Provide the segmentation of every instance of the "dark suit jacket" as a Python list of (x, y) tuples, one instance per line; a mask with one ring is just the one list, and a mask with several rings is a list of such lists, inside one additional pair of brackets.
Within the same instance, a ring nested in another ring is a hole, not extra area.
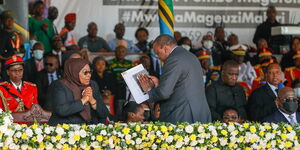
[(155, 101), (159, 101), (161, 105), (159, 121), (174, 123), (181, 122), (186, 122), (193, 123), (198, 121), (202, 123), (206, 123), (211, 122), (211, 116), (204, 91), (203, 75), (199, 61), (193, 54), (187, 51), (181, 47), (176, 47), (173, 51), (168, 57), (163, 68), (161, 77), (160, 78), (160, 85), (149, 92), (150, 99)]
[[(45, 108), (44, 104), (45, 105), (47, 90), (49, 86), (49, 81), (47, 71), (44, 69), (38, 73), (36, 80), (36, 82), (35, 82), (37, 86), (38, 90), (38, 101), (40, 106), (44, 109), (45, 109)], [(61, 74), (60, 71), (56, 71), (56, 73), (59, 80), (61, 78)]]
[(94, 81), (91, 81), (91, 86), (93, 90), (93, 97), (96, 99), (97, 103), (97, 109), (95, 110), (94, 111), (91, 107), (91, 114), (92, 118), (91, 122), (87, 122), (81, 117), (80, 113), (84, 108), (82, 103), (81, 100), (74, 100), (73, 94), (72, 91), (59, 80), (55, 80), (50, 86), (47, 93), (47, 105), (51, 104), (52, 115), (49, 120), (49, 124), (51, 125), (64, 124), (62, 123), (73, 124), (84, 124), (82, 123), (90, 124), (105, 123), (106, 117), (107, 117), (109, 113), (103, 101), (97, 85)]
[(251, 121), (262, 121), (266, 116), (270, 115), (276, 111), (277, 109), (277, 108), (274, 101), (276, 97), (276, 96), (269, 85), (267, 84), (266, 84), (262, 86), (253, 91), (253, 92), (249, 98), (247, 106), (248, 119)]
[[(282, 122), (289, 123), (289, 122), (282, 113), (278, 110), (277, 109), (274, 113), (268, 116), (263, 119), (264, 122), (277, 123)], [(299, 124), (300, 122), (300, 112), (296, 112), (296, 119)]]
[(247, 102), (245, 93), (243, 87), (238, 84), (234, 86), (229, 86), (225, 84), (222, 80), (223, 79), (219, 79), (217, 82), (213, 82), (210, 86), (207, 87), (206, 92), (207, 99), (212, 115), (212, 120), (215, 121), (223, 119), (221, 118), (223, 111), (227, 108), (233, 108), (237, 109), (239, 114), (242, 118), (243, 119), (247, 119), (246, 108), (246, 106)]
[(36, 63), (35, 64), (35, 59), (33, 57), (30, 59), (25, 61), (24, 66), (24, 71), (23, 80), (31, 82), (35, 82), (38, 73)]

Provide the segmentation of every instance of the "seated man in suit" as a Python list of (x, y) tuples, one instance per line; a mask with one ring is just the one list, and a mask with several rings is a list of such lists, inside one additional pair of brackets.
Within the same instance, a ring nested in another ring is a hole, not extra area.
[(247, 102), (245, 93), (243, 87), (238, 84), (237, 85), (237, 80), (239, 72), (239, 66), (237, 62), (233, 60), (227, 60), (222, 67), (221, 73), (221, 77), (217, 82), (213, 82), (210, 86), (207, 87), (206, 92), (207, 99), (210, 109), (212, 115), (212, 119), (213, 121), (222, 120), (222, 114), (225, 108), (230, 107), (237, 109), (240, 113), (240, 115), (242, 119), (246, 119), (247, 118), (246, 111), (246, 104)]
[(294, 126), (300, 123), (300, 112), (296, 112), (298, 108), (298, 98), (297, 98), (293, 89), (289, 87), (285, 87), (285, 88), (280, 89), (278, 93), (278, 97), (275, 99), (275, 103), (277, 107), (277, 110), (272, 114), (263, 119), (263, 121), (268, 122), (277, 123), (281, 122), (285, 122), (290, 124)]
[(283, 84), (280, 84), (282, 80), (282, 75), (281, 67), (276, 63), (272, 63), (267, 67), (266, 71), (265, 78), (267, 82), (266, 84), (260, 87), (253, 91), (253, 92), (249, 98), (247, 106), (249, 120), (254, 121), (260, 121), (267, 116), (272, 114), (273, 113), (277, 110), (277, 108), (274, 102), (275, 98), (277, 97), (277, 93), (278, 89)]
[(7, 73), (9, 77), (8, 81), (2, 82), (0, 84), (0, 107), (3, 111), (22, 112), (27, 110), (31, 108), (33, 103), (37, 103), (37, 89), (35, 84), (28, 82), (22, 80), (24, 68), (24, 64), (23, 59), (15, 55), (10, 59), (5, 62), (5, 66)]
[(59, 68), (59, 64), (58, 57), (54, 55), (49, 54), (44, 57), (44, 62), (45, 68), (41, 71), (38, 73), (37, 77), (36, 82), (38, 89), (38, 100), (40, 105), (43, 109), (47, 109), (45, 105), (46, 96), (48, 87), (49, 87), (52, 82), (61, 78), (61, 74)]

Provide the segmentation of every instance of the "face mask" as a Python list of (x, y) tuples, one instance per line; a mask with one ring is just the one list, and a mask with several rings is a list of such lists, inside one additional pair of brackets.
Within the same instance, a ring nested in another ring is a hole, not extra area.
[(209, 40), (205, 40), (203, 43), (203, 46), (208, 49), (211, 49), (213, 46), (213, 41)]
[(188, 51), (189, 51), (191, 47), (189, 45), (183, 44), (182, 47)]
[(289, 113), (293, 113), (297, 111), (298, 107), (298, 103), (293, 101), (291, 101), (283, 103), (283, 108)]
[(154, 50), (152, 48), (151, 51), (151, 55), (154, 57), (158, 58), (158, 57)]
[(294, 89), (296, 96), (296, 97), (300, 98), (300, 88), (296, 88)]
[(36, 42), (37, 44), (37, 41), (35, 40), (30, 40), (30, 44), (32, 48)]
[(42, 50), (34, 50), (33, 53), (33, 57), (38, 60), (41, 60), (43, 57), (44, 51)]

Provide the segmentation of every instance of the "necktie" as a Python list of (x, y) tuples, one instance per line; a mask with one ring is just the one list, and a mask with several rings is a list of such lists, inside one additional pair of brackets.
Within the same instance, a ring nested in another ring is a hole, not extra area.
[(161, 74), (160, 70), (160, 66), (159, 61), (160, 60), (156, 59), (156, 68), (155, 66), (156, 72), (159, 72), (157, 73)]
[(288, 117), (290, 120), (289, 121), (292, 126), (296, 125), (297, 124), (294, 120), (294, 116), (293, 115), (289, 115)]
[(21, 92), (21, 91), (19, 87), (17, 87), (17, 90), (20, 94)]
[(53, 74), (50, 74), (50, 78), (49, 85), (53, 82), (54, 79)]
[(275, 91), (278, 95), (278, 91), (280, 90), (276, 89), (275, 88)]
[(37, 64), (37, 70), (38, 72), (42, 70), (42, 61), (38, 61)]

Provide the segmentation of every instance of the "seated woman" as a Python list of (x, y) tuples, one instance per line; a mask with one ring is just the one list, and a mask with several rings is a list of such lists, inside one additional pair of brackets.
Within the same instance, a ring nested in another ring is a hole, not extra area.
[(47, 101), (51, 102), (52, 114), (49, 120), (49, 125), (55, 125), (64, 123), (75, 124), (82, 124), (84, 123), (89, 124), (104, 123), (108, 115), (108, 111), (103, 101), (98, 87), (96, 83), (90, 80), (91, 76), (91, 71), (87, 61), (80, 58), (72, 58), (65, 61), (64, 72), (64, 78), (61, 80), (54, 81), (49, 88), (47, 95)]
[(133, 101), (131, 101), (127, 103), (123, 109), (125, 117), (124, 115), (124, 122), (143, 122), (144, 120), (144, 110), (142, 106)]

